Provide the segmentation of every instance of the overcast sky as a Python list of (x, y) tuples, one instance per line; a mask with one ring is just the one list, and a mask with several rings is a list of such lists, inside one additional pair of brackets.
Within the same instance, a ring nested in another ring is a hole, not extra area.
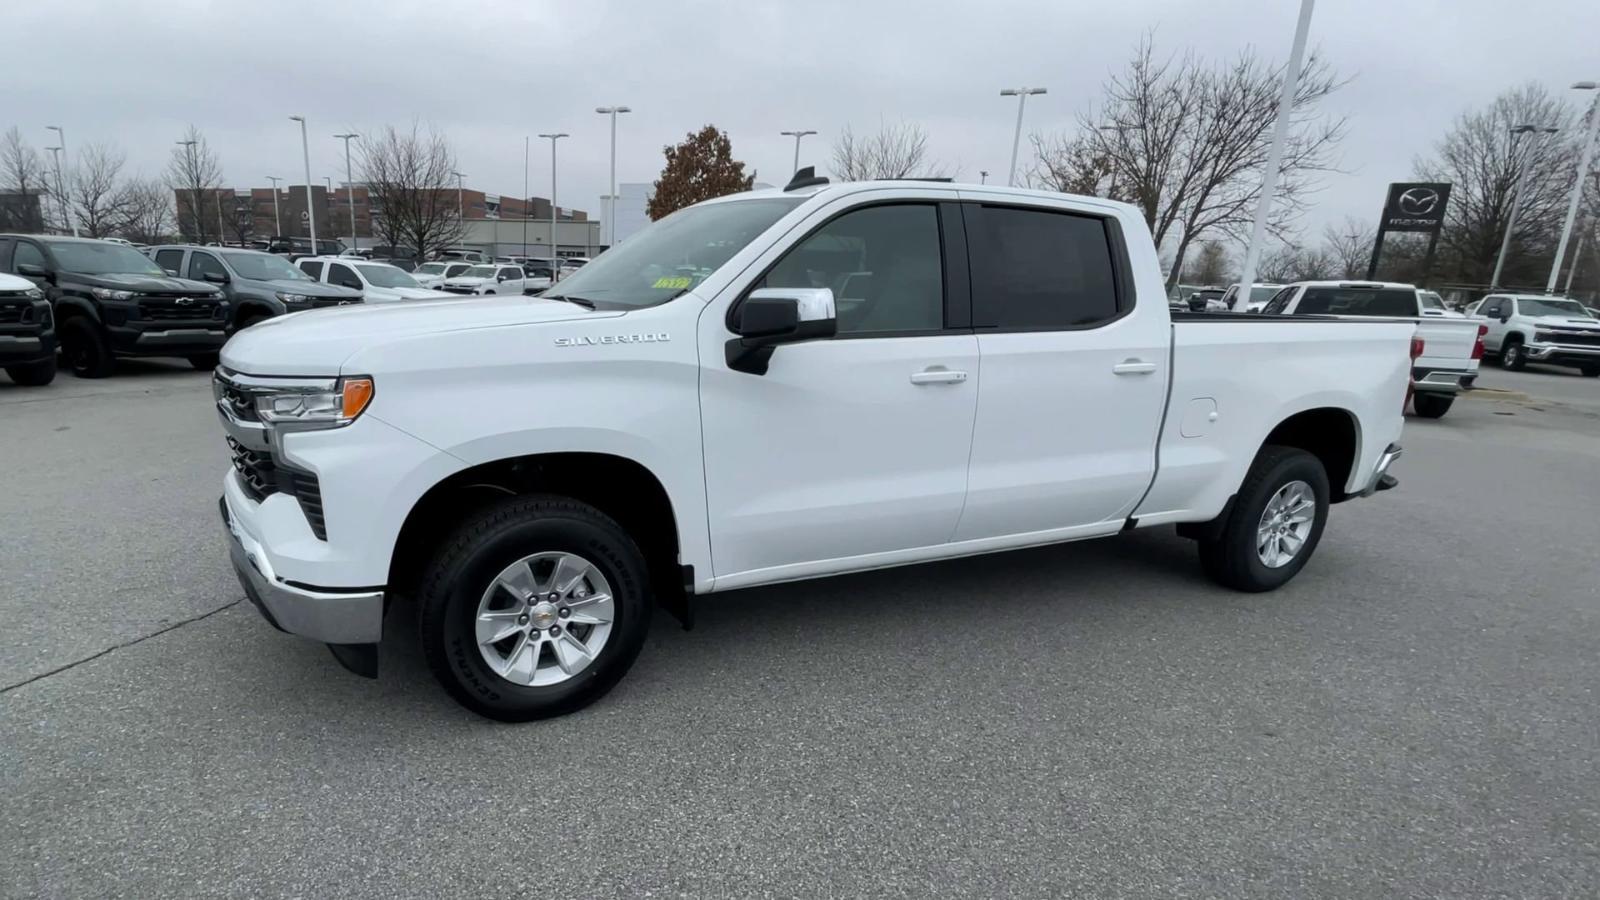
[[(1016, 106), (1002, 86), (1046, 86), (1049, 94), (1029, 99), (1025, 131), (1062, 129), (1095, 100), (1108, 71), (1121, 67), (1143, 32), (1154, 28), (1158, 49), (1221, 57), (1253, 45), (1277, 60), (1286, 57), (1298, 6), (1294, 0), (1148, 0), (1027, 2), (923, 0), (917, 3), (750, 0), (734, 2), (356, 2), (349, 0), (246, 2), (18, 2), (8, 3), (4, 101), (0, 101), (0, 130), (15, 123), (40, 147), (53, 143), (49, 123), (65, 127), (70, 150), (90, 141), (113, 140), (128, 154), (130, 168), (157, 175), (187, 124), (201, 127), (221, 159), (229, 186), (265, 186), (265, 174), (304, 180), (296, 113), (309, 118), (312, 176), (344, 178), (338, 132), (430, 121), (449, 134), (470, 185), (493, 193), (522, 194), (524, 136), (561, 130), (559, 202), (596, 212), (607, 184), (608, 130), (595, 105), (625, 104), (635, 110), (619, 121), (618, 182), (653, 180), (660, 172), (663, 145), (708, 122), (729, 131), (736, 156), (771, 183), (787, 180), (793, 144), (780, 130), (811, 129), (801, 160), (825, 168), (830, 143), (844, 124), (869, 132), (882, 120), (916, 122), (927, 128), (936, 157), (956, 167), (962, 180), (1005, 179)], [(1516, 83), (1535, 80), (1562, 94), (1575, 79), (1600, 79), (1600, 1), (1573, 0), (1321, 0), (1312, 23), (1311, 44), (1352, 81), (1328, 105), (1351, 120), (1340, 154), (1347, 174), (1330, 176), (1307, 226), (1353, 214), (1375, 219), (1386, 182), (1409, 176), (1412, 156), (1427, 149), (1454, 117)], [(531, 192), (549, 195), (548, 143), (534, 139)]]

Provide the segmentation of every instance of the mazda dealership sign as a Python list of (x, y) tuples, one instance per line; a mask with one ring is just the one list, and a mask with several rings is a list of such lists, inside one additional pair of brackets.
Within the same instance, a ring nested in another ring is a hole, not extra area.
[(1449, 183), (1392, 183), (1389, 189), (1381, 220), (1382, 230), (1393, 232), (1436, 232), (1441, 228), (1451, 187)]

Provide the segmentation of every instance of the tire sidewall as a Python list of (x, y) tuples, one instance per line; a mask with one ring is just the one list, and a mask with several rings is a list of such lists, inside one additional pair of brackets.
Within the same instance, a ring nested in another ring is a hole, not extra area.
[(71, 371), (77, 377), (92, 378), (105, 377), (110, 366), (109, 350), (93, 322), (83, 317), (76, 317), (63, 324), (59, 330), (63, 353)]
[(1523, 368), (1524, 360), (1521, 341), (1508, 341), (1503, 348), (1501, 354), (1502, 367), (1508, 370), (1516, 371)]
[[(1231, 543), (1235, 552), (1241, 554), (1240, 562), (1247, 577), (1262, 590), (1271, 590), (1291, 580), (1307, 563), (1315, 551), (1327, 523), (1330, 501), (1330, 488), (1325, 470), (1317, 458), (1308, 453), (1300, 452), (1284, 458), (1273, 465), (1255, 485), (1248, 497), (1240, 496)], [(1294, 559), (1282, 567), (1270, 568), (1260, 560), (1256, 545), (1260, 520), (1269, 501), (1283, 486), (1296, 479), (1311, 485), (1316, 502), (1312, 531)]]
[[(492, 718), (514, 721), (557, 715), (583, 707), (611, 688), (627, 671), (643, 644), (649, 617), (646, 571), (638, 551), (624, 535), (583, 519), (549, 516), (510, 522), (482, 537), (448, 564), (441, 592), (424, 599), (423, 641), (434, 642), (449, 676), (445, 686), (466, 706)], [(611, 586), (616, 614), (609, 638), (598, 658), (572, 678), (557, 684), (537, 687), (517, 685), (497, 675), (483, 658), (476, 641), (475, 620), (483, 593), (498, 574), (518, 559), (537, 553), (558, 551), (574, 553), (596, 565)]]

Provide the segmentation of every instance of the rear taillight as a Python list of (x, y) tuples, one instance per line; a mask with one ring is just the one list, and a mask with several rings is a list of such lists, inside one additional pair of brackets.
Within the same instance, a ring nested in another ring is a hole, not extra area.
[(1487, 331), (1487, 325), (1479, 325), (1473, 349), (1470, 358), (1473, 360), (1481, 360), (1485, 352), (1485, 346), (1484, 342)]
[[(1411, 362), (1415, 362), (1424, 352), (1425, 344), (1422, 338), (1413, 336), (1410, 343), (1409, 353)], [(1411, 367), (1408, 372), (1408, 386), (1402, 404), (1402, 413), (1404, 413), (1405, 407), (1411, 400), (1414, 390), (1415, 370)]]
[(1410, 359), (1415, 360), (1423, 355), (1425, 344), (1423, 339), (1419, 337), (1413, 337), (1410, 346)]

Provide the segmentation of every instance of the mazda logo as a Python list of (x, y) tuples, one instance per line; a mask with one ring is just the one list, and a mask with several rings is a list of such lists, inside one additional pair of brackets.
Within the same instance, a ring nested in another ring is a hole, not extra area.
[(1422, 188), (1413, 188), (1404, 192), (1399, 196), (1397, 205), (1400, 211), (1408, 215), (1418, 216), (1431, 214), (1438, 205), (1440, 198), (1438, 193), (1432, 189)]

